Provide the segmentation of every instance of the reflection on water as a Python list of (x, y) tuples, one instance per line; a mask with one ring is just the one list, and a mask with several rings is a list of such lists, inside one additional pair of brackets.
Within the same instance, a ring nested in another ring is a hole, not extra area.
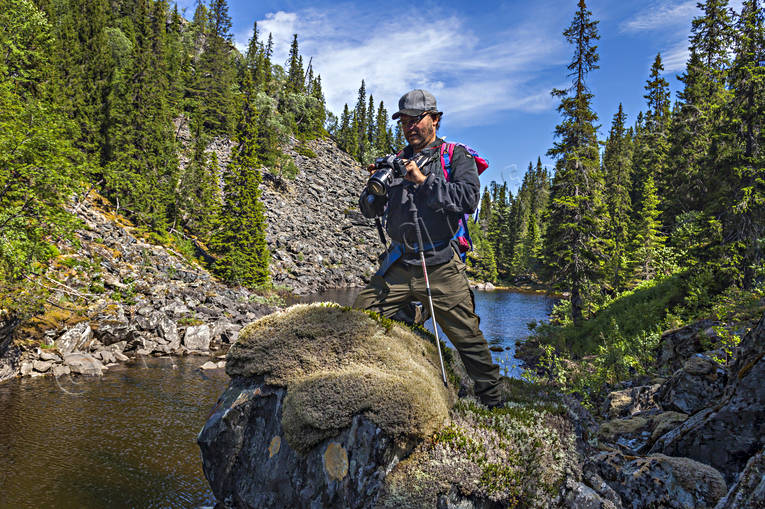
[[(481, 329), (490, 346), (504, 349), (500, 352), (491, 352), (495, 362), (499, 364), (503, 375), (517, 377), (521, 372), (514, 357), (516, 341), (529, 335), (528, 324), (533, 321), (539, 322), (546, 321), (557, 299), (540, 294), (498, 290), (489, 292), (474, 291), (476, 311), (481, 320)], [(343, 305), (351, 305), (360, 289), (336, 289), (327, 291), (321, 294), (302, 297), (301, 302), (333, 301)], [(428, 320), (425, 325), (432, 332), (432, 321)], [(439, 334), (442, 339), (446, 337), (439, 327)]]
[(214, 504), (214, 498), (203, 475), (196, 437), (212, 407), (229, 381), (222, 369), (202, 372), (196, 368), (208, 359), (190, 357), (178, 359), (165, 358), (140, 360), (131, 366), (112, 367), (103, 378), (50, 377), (17, 379), (0, 384), (0, 508), (48, 508), (195, 507)]

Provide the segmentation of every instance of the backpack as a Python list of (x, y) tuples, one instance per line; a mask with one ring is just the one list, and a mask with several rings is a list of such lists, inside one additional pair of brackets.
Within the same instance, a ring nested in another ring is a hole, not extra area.
[[(489, 164), (487, 160), (482, 157), (472, 148), (462, 143), (453, 143), (443, 142), (440, 147), (440, 157), (442, 169), (447, 183), (450, 179), (451, 161), (453, 157), (454, 148), (457, 146), (464, 148), (475, 160), (479, 176), (488, 168)], [(473, 248), (468, 228), (469, 214), (464, 214), (459, 223), (459, 227), (453, 238), (457, 240), (459, 247), (459, 255), (462, 261), (465, 262), (467, 252), (471, 251)]]

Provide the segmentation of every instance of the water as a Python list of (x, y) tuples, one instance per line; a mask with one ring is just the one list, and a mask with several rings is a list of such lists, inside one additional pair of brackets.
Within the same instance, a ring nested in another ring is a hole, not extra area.
[[(181, 358), (150, 358), (111, 368), (102, 378), (52, 377), (14, 379), (0, 384), (0, 509), (49, 508), (177, 508), (191, 508), (214, 504), (214, 498), (203, 475), (196, 437), (218, 397), (229, 383), (223, 370), (201, 371), (197, 368), (208, 359), (200, 357)], [(505, 375), (516, 376), (520, 373), (513, 359), (515, 341), (528, 335), (527, 322), (545, 319), (555, 301), (540, 295), (498, 291), (476, 293), (476, 305), (484, 334), (491, 345), (505, 350), (492, 353)], [(330, 291), (303, 301), (331, 300), (344, 305), (351, 305), (359, 289)]]
[(180, 359), (149, 358), (129, 366), (112, 367), (102, 378), (49, 377), (17, 379), (0, 384), (0, 508), (61, 508), (196, 507), (214, 504), (214, 498), (202, 473), (200, 453), (195, 439), (217, 399), (227, 385), (228, 379), (223, 370), (201, 371), (196, 368), (208, 359), (189, 357)]
[[(514, 357), (516, 341), (529, 336), (528, 324), (533, 321), (540, 322), (546, 320), (557, 300), (542, 294), (498, 290), (489, 292), (474, 291), (476, 311), (481, 320), (481, 329), (490, 346), (499, 351), (492, 351), (492, 357), (500, 367), (501, 374), (512, 377), (519, 377), (522, 371), (518, 366), (518, 362)], [(333, 301), (343, 305), (351, 305), (361, 289), (333, 289), (318, 295), (303, 297), (301, 302)], [(448, 339), (443, 332), (439, 326), (439, 338)], [(432, 332), (432, 320), (428, 320), (425, 325)]]

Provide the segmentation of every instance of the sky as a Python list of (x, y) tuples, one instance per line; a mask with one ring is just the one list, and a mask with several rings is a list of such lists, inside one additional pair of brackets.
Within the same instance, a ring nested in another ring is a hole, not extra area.
[[(470, 145), (491, 163), (481, 178), (483, 184), (506, 181), (514, 194), (530, 162), (536, 163), (538, 157), (551, 169), (555, 161), (545, 155), (554, 142), (554, 129), (560, 118), (551, 90), (571, 86), (566, 67), (574, 53), (561, 34), (570, 23), (577, 8), (577, 0), (497, 1), (469, 3), (453, 1), (387, 2), (310, 0), (260, 1), (228, 0), (234, 43), (244, 52), (252, 35), (253, 22), (257, 22), (261, 39), (274, 35), (274, 63), (286, 63), (293, 34), (298, 34), (300, 52), (306, 65), (310, 59), (315, 73), (320, 74), (328, 109), (339, 116), (345, 104), (354, 107), (362, 78), (377, 104), (382, 100), (390, 115), (397, 110), (398, 99), (409, 90), (422, 87), (434, 94), (444, 114), (438, 135)], [(640, 111), (645, 110), (644, 86), (657, 53), (661, 53), (673, 100), (681, 84), (676, 77), (684, 71), (691, 21), (699, 13), (696, 0), (590, 0), (587, 4), (595, 20), (599, 20), (599, 68), (591, 72), (587, 79), (600, 127), (600, 139), (605, 139), (620, 101), (631, 125)], [(179, 0), (179, 7), (191, 20), (197, 0)], [(739, 12), (742, 1), (733, 0), (730, 6)]]

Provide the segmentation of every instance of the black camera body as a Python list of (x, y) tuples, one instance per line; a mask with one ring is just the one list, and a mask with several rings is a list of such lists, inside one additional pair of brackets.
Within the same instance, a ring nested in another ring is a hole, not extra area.
[(375, 167), (377, 170), (370, 178), (367, 183), (367, 190), (372, 194), (378, 196), (386, 196), (392, 181), (396, 178), (403, 178), (407, 173), (406, 166), (406, 162), (402, 159), (394, 155), (386, 156), (375, 159)]

